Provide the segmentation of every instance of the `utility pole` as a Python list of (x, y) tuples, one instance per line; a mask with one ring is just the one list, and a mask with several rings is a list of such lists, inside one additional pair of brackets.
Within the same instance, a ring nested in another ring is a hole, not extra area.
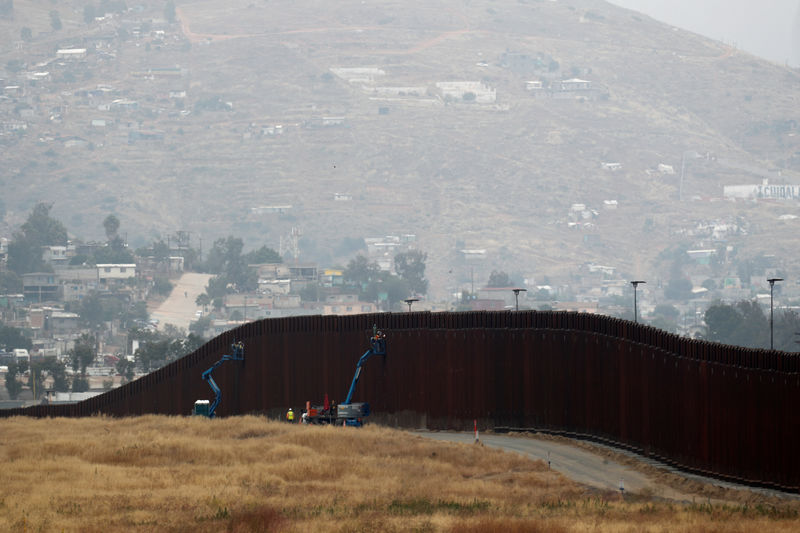
[(638, 319), (637, 314), (638, 316), (637, 303), (637, 288), (639, 284), (644, 284), (647, 282), (640, 280), (635, 280), (630, 282), (634, 289), (634, 322), (638, 324)]
[(773, 290), (775, 282), (779, 282), (784, 280), (781, 278), (770, 278), (766, 280), (770, 283), (770, 350), (774, 349), (774, 339), (773, 332), (774, 328), (773, 311)]

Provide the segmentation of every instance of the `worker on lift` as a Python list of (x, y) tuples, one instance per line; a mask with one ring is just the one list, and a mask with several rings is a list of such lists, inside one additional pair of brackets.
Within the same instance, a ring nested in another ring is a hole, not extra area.
[(292, 423), (294, 422), (294, 413), (291, 407), (287, 412), (286, 417), (287, 422)]

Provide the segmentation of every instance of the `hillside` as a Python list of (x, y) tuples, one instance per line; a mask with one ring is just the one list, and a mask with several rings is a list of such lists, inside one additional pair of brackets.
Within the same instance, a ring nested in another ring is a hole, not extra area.
[[(166, 22), (163, 2), (145, 2), (126, 12), (85, 23), (83, 3), (15, 2), (13, 19), (0, 21), (0, 65), (5, 65), (4, 85), (21, 86), (0, 103), (0, 122), (5, 123), (1, 177), (7, 234), (38, 200), (54, 202), (53, 214), (85, 238), (102, 236), (102, 217), (116, 212), (130, 235), (142, 240), (183, 229), (208, 243), (227, 234), (241, 235), (250, 246), (277, 245), (293, 226), (302, 229), (301, 258), (344, 264), (349, 256), (337, 251), (346, 238), (414, 234), (427, 259), (434, 294), (471, 278), (483, 281), (494, 268), (529, 278), (563, 275), (588, 262), (614, 266), (621, 275), (667, 275), (656, 258), (674, 243), (717, 247), (686, 235), (702, 221), (736, 222), (748, 230), (725, 238), (743, 256), (767, 252), (778, 256), (790, 278), (797, 262), (796, 222), (777, 217), (798, 212), (796, 202), (723, 202), (723, 186), (762, 182), (800, 184), (800, 139), (797, 134), (799, 73), (598, 0), (523, 1), (503, 6), (487, 0), (456, 2), (288, 2), (177, 2), (176, 23)], [(474, 265), (463, 261), (459, 249), (486, 249), (488, 258)], [(56, 49), (86, 47), (86, 57), (56, 59)], [(47, 12), (57, 9), (64, 27), (52, 32)], [(451, 90), (440, 82), (481, 82)], [(32, 29), (30, 41), (18, 39), (24, 26)], [(574, 204), (585, 204), (587, 215), (570, 210)], [(15, 59), (25, 67), (11, 73)]]

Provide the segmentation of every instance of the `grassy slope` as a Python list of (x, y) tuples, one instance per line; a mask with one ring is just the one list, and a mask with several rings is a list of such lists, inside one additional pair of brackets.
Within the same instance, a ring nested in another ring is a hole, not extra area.
[(590, 529), (597, 531), (792, 531), (800, 527), (795, 506), (677, 505), (649, 501), (646, 495), (629, 495), (622, 502), (617, 494), (589, 491), (566, 480), (540, 462), (479, 446), (438, 443), (403, 432), (370, 426), (361, 430), (292, 426), (250, 416), (216, 420), (148, 416), (113, 420), (108, 418), (34, 420), (19, 418), (0, 421), (0, 529), (7, 531), (93, 531), (128, 530), (159, 531), (574, 531)]

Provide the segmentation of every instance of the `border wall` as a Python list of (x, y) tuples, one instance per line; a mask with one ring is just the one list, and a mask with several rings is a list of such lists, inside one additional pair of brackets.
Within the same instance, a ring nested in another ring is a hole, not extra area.
[(558, 312), (502, 311), (496, 312), (371, 314), (351, 316), (311, 316), (259, 320), (222, 334), (194, 352), (131, 383), (76, 404), (38, 406), (0, 411), (0, 417), (20, 415), (40, 417), (105, 415), (124, 416), (151, 413), (189, 415), (196, 399), (214, 397), (200, 375), (240, 340), (245, 344), (245, 362), (228, 361), (215, 370), (214, 378), (223, 392), (218, 416), (257, 413), (277, 416), (290, 407), (301, 409), (307, 400), (320, 404), (327, 393), (332, 400), (344, 400), (359, 357), (366, 351), (373, 324), (387, 334), (387, 358), (373, 357), (365, 365), (353, 400), (370, 402), (374, 421), (408, 427), (471, 430), (474, 418), (481, 428), (537, 429), (613, 443), (690, 471), (730, 480), (800, 493), (800, 355), (742, 348), (682, 338), (648, 326), (599, 315)]

